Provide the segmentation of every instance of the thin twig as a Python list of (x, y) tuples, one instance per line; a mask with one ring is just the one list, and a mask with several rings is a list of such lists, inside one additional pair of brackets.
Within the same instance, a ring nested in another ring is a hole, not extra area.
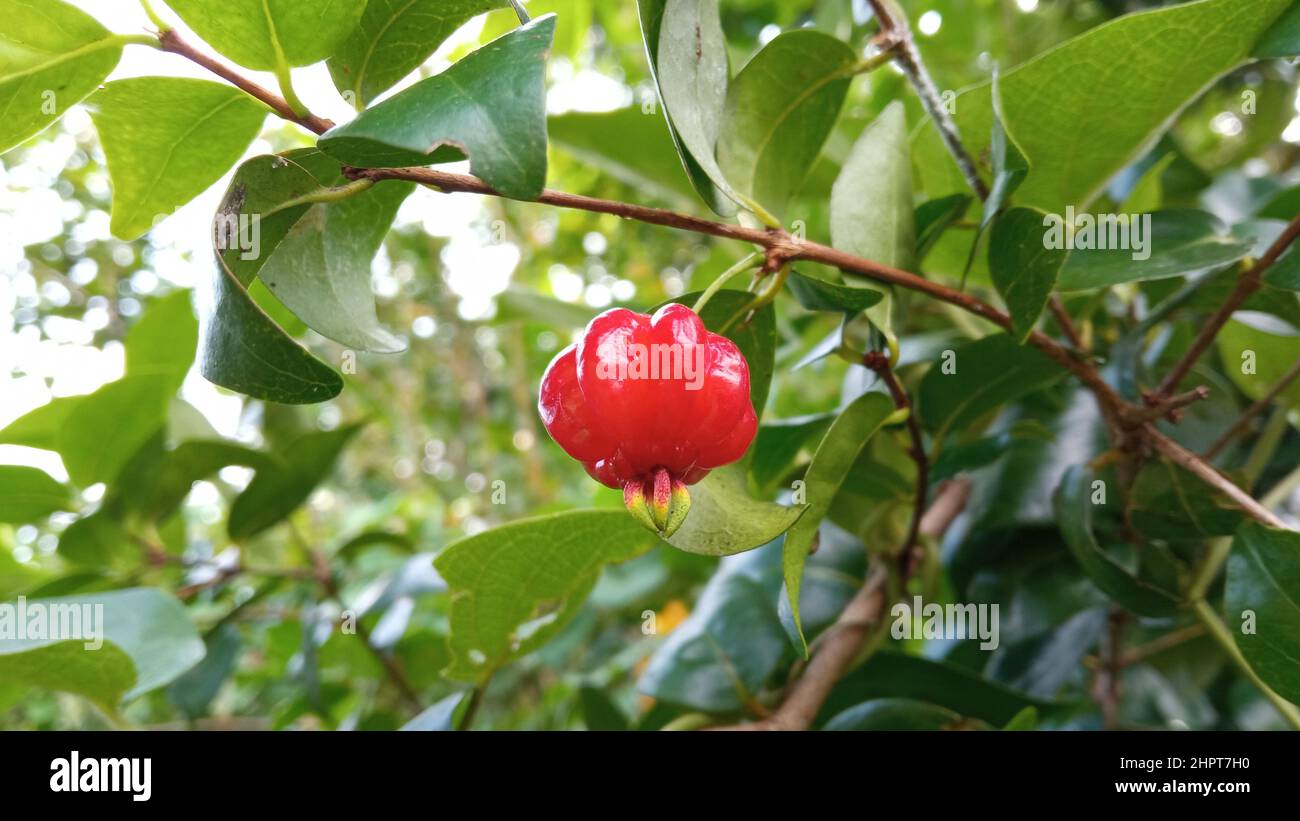
[(1203, 454), (1202, 458), (1208, 461), (1212, 460), (1235, 438), (1242, 432), (1253, 418), (1266, 409), (1300, 376), (1300, 360), (1297, 360), (1281, 379), (1270, 388), (1265, 395), (1246, 409), (1220, 437)]
[(1082, 353), (1088, 353), (1087, 346), (1058, 294), (1053, 292), (1049, 299), (1048, 306), (1051, 313), (1062, 333), (1074, 349)]
[(912, 32), (904, 14), (889, 0), (869, 0), (874, 12), (880, 23), (882, 32), (892, 44), (896, 63), (908, 78), (928, 114), (934, 123), (945, 145), (970, 187), (983, 200), (987, 199), (990, 191), (977, 171), (976, 164), (962, 142), (960, 134), (945, 106), (938, 90), (919, 55)]
[(923, 436), (917, 415), (909, 396), (890, 365), (889, 357), (883, 353), (872, 351), (863, 356), (863, 365), (877, 374), (885, 384), (898, 409), (910, 409), (906, 422), (911, 442), (909, 453), (916, 466), (914, 505), (908, 531), (898, 558), (900, 579), (906, 579), (910, 577), (919, 558), (917, 554), (921, 520), (925, 512), (928, 495), (929, 460), (925, 449)]
[(1247, 299), (1261, 287), (1262, 276), (1300, 235), (1300, 215), (1297, 215), (1257, 262), (1243, 273), (1233, 291), (1197, 335), (1188, 349), (1162, 381), (1156, 393), (1160, 395), (1168, 395), (1181, 383), (1199, 358), (1212, 343), (1220, 330)]
[(1210, 394), (1209, 387), (1199, 386), (1192, 390), (1166, 398), (1151, 395), (1145, 398), (1146, 407), (1134, 407), (1126, 409), (1120, 418), (1129, 428), (1139, 428), (1147, 424), (1166, 418), (1172, 421), (1178, 421), (1178, 411), (1185, 407), (1208, 398)]
[(158, 41), (162, 50), (182, 56), (216, 74), (270, 107), (281, 118), (298, 124), (319, 135), (324, 133), (335, 125), (332, 121), (309, 114), (301, 117), (284, 98), (247, 78), (228, 66), (196, 49), (184, 40), (174, 28), (159, 32)]

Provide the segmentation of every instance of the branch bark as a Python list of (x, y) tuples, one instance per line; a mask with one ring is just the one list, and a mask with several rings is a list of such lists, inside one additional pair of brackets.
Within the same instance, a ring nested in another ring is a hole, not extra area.
[(1253, 294), (1261, 287), (1263, 274), (1273, 265), (1300, 235), (1300, 215), (1297, 215), (1257, 262), (1243, 273), (1231, 294), (1199, 332), (1188, 349), (1162, 381), (1156, 393), (1167, 396), (1176, 389), (1233, 314)]
[[(780, 706), (768, 717), (758, 722), (715, 728), (725, 730), (802, 730), (810, 728), (833, 689), (843, 676), (853, 668), (863, 648), (880, 625), (885, 615), (889, 572), (879, 563), (873, 565), (865, 583), (834, 623), (814, 644), (814, 655), (800, 677), (792, 684)], [(964, 507), (970, 491), (969, 480), (959, 479), (948, 483), (939, 491), (934, 502), (921, 518), (919, 531), (922, 536), (936, 538), (943, 534)]]

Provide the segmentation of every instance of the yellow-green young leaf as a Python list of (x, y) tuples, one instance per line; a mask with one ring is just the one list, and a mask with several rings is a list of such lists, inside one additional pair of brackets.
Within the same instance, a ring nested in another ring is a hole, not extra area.
[(175, 386), (178, 390), (194, 360), (197, 343), (198, 327), (191, 303), (192, 291), (181, 290), (150, 302), (143, 316), (130, 330), (125, 341), (127, 374), (133, 376), (159, 375), (170, 376)]
[(989, 263), (990, 275), (1010, 314), (1016, 340), (1023, 344), (1046, 306), (1069, 251), (1062, 247), (1052, 248), (1046, 241), (1045, 214), (1037, 209), (1016, 207), (1001, 215), (994, 224), (989, 244)]
[(638, 0), (641, 28), (651, 72), (655, 79), (673, 140), (689, 178), (702, 199), (718, 214), (728, 216), (735, 213), (734, 194), (717, 162), (714, 151), (721, 124), (730, 74), (726, 43), (719, 18), (718, 0)]
[(783, 552), (783, 573), (796, 631), (804, 642), (799, 606), (800, 591), (804, 567), (812, 544), (837, 492), (866, 444), (896, 407), (888, 395), (870, 391), (853, 401), (834, 421), (822, 439), (805, 474), (803, 491), (808, 508), (786, 534)]
[[(1271, 315), (1257, 312), (1238, 312), (1223, 328), (1215, 339), (1227, 374), (1244, 394), (1255, 400), (1261, 399), (1277, 384), (1300, 357), (1300, 331)], [(1280, 394), (1279, 402), (1290, 408), (1300, 407), (1300, 383), (1294, 382)]]
[(626, 561), (644, 553), (660, 541), (622, 510), (577, 510), (510, 523), (455, 542), (435, 558), (434, 565), (451, 589), (450, 640), (452, 663), (444, 674), (456, 680), (481, 681), (509, 659), (539, 647), (574, 616), (606, 563)]
[(24, 690), (53, 691), (69, 693), (86, 698), (110, 715), (115, 715), (127, 692), (136, 685), (136, 672), (130, 657), (113, 643), (106, 642), (96, 650), (88, 651), (82, 642), (70, 641), (49, 644), (18, 652), (6, 651), (7, 642), (0, 637), (0, 683), (14, 685)]
[(472, 171), (504, 196), (520, 199), (534, 199), (544, 187), (546, 171), (545, 65), (555, 28), (555, 15), (547, 15), (518, 28), (479, 49), (440, 74), (424, 80), (369, 109), (350, 122), (329, 131), (318, 141), (321, 149), (339, 161), (351, 165), (377, 167), (423, 165), (438, 161), (435, 151), (447, 145), (468, 153)]
[(711, 556), (727, 556), (750, 550), (772, 542), (793, 525), (806, 509), (806, 505), (786, 506), (754, 499), (748, 493), (746, 472), (740, 465), (731, 465), (711, 472), (704, 480), (689, 488), (691, 499), (690, 512), (678, 531), (666, 541), (675, 547), (687, 552)]
[(329, 58), (356, 27), (367, 4), (348, 0), (206, 0), (167, 0), (168, 4), (195, 32), (217, 51), (244, 67), (256, 70), (274, 70), (279, 67), (306, 66)]
[(732, 187), (778, 217), (799, 188), (835, 124), (848, 89), (855, 53), (845, 42), (814, 30), (798, 30), (782, 33), (765, 46), (736, 76), (727, 94), (726, 109), (717, 144), (718, 163)]
[(91, 98), (90, 107), (103, 146), (113, 184), (111, 230), (116, 237), (129, 240), (144, 234), (159, 220), (196, 197), (225, 174), (258, 135), (268, 109), (237, 88), (204, 80), (163, 77), (145, 77), (112, 82)]
[(47, 127), (97, 88), (113, 69), (121, 56), (122, 38), (112, 34), (90, 15), (59, 0), (0, 0), (0, 113), (0, 153), (7, 151)]
[[(1006, 128), (1024, 154), (1032, 170), (1017, 193), (1017, 202), (1060, 214), (1067, 205), (1084, 206), (1093, 200), (1115, 174), (1137, 159), (1180, 110), (1219, 77), (1248, 58), (1256, 42), (1293, 0), (1201, 0), (1123, 16), (1093, 29), (1005, 73), (999, 80)], [(920, 130), (915, 148), (926, 194), (932, 197), (967, 189), (933, 127)], [(993, 115), (989, 83), (960, 95), (955, 120), (972, 155), (981, 156), (989, 145)], [(1115, 116), (1115, 100), (1123, 100), (1123, 116)]]
[(330, 431), (308, 433), (291, 442), (280, 455), (283, 459), (262, 465), (257, 471), (253, 479), (231, 506), (227, 529), (233, 540), (244, 540), (276, 524), (293, 512), (329, 474), (343, 449), (362, 426), (357, 423)]
[(1254, 522), (1247, 522), (1236, 532), (1228, 562), (1224, 609), (1230, 630), (1242, 653), (1262, 679), (1281, 695), (1292, 702), (1300, 703), (1300, 533), (1269, 528)]
[(26, 466), (0, 465), (0, 522), (19, 524), (34, 523), (57, 511), (67, 510), (71, 501), (68, 489), (41, 470)]
[(367, 104), (423, 64), (451, 34), (467, 21), (480, 14), (507, 5), (506, 0), (369, 0), (357, 26), (329, 59), (328, 66), (337, 89), (359, 107)]
[(903, 105), (896, 102), (890, 104), (857, 140), (832, 189), (830, 226), (832, 241), (836, 248), (903, 270), (913, 270), (915, 262), (916, 234), (909, 147)]
[[(67, 635), (17, 638), (6, 632), (0, 639), (0, 682), (8, 681), (44, 689), (55, 689), (85, 695), (112, 713), (119, 703), (168, 684), (197, 663), (204, 656), (204, 646), (184, 607), (170, 595), (152, 588), (134, 588), (109, 592), (26, 600), (26, 613), (45, 612), (47, 620), (56, 619), (85, 640), (69, 640)], [(101, 646), (87, 649), (86, 642), (103, 641)]]
[(176, 389), (174, 378), (164, 373), (139, 376), (129, 376), (106, 385), (89, 395), (77, 398), (58, 436), (55, 448), (62, 456), (70, 478), (75, 484), (84, 487), (101, 482), (112, 483), (139, 448), (165, 425), (168, 404)]

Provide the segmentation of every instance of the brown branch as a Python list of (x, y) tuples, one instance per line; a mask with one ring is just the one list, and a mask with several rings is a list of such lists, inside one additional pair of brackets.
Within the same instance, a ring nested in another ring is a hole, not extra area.
[(1131, 618), (1128, 613), (1121, 608), (1116, 607), (1111, 610), (1108, 619), (1108, 628), (1102, 639), (1099, 663), (1094, 673), (1091, 692), (1102, 713), (1105, 729), (1116, 729), (1118, 725), (1118, 717), (1121, 698), (1121, 683), (1123, 664), (1123, 634)]
[(1213, 459), (1235, 438), (1245, 429), (1250, 420), (1269, 407), (1277, 397), (1291, 385), (1300, 375), (1300, 359), (1279, 379), (1265, 395), (1246, 409), (1221, 436), (1204, 453), (1202, 458), (1208, 461)]
[[(864, 646), (879, 626), (885, 614), (889, 573), (877, 563), (869, 573), (863, 586), (832, 625), (815, 643), (813, 656), (800, 677), (792, 684), (780, 706), (763, 721), (717, 728), (725, 730), (804, 730), (811, 726), (837, 683), (854, 666)], [(968, 480), (954, 480), (944, 485), (921, 520), (920, 533), (932, 538), (942, 535), (964, 507), (970, 491)]]
[(1297, 215), (1257, 262), (1243, 273), (1233, 291), (1206, 324), (1201, 329), (1189, 348), (1166, 376), (1156, 391), (1157, 395), (1167, 395), (1177, 388), (1203, 353), (1210, 346), (1221, 329), (1246, 300), (1261, 287), (1263, 275), (1300, 235), (1300, 215)]
[(977, 171), (976, 163), (963, 144), (957, 127), (945, 107), (939, 92), (919, 55), (913, 35), (904, 13), (890, 0), (869, 0), (881, 27), (881, 34), (892, 44), (895, 63), (904, 72), (935, 126), (941, 138), (970, 187), (983, 201), (989, 197), (989, 189)]
[(1051, 313), (1062, 333), (1076, 351), (1087, 353), (1087, 347), (1058, 293), (1052, 293), (1049, 299), (1048, 306)]
[(1219, 491), (1243, 508), (1246, 513), (1261, 522), (1272, 527), (1286, 529), (1285, 523), (1250, 495), (1195, 454), (1187, 450), (1158, 431), (1154, 426), (1149, 425), (1144, 429), (1147, 438), (1157, 451), (1181, 467), (1187, 470), (1213, 488)]
[(1208, 398), (1210, 394), (1209, 387), (1199, 386), (1192, 390), (1166, 398), (1160, 397), (1153, 394), (1144, 398), (1146, 407), (1126, 407), (1121, 415), (1121, 421), (1129, 428), (1138, 428), (1161, 419), (1168, 419), (1173, 422), (1178, 422), (1180, 409)]
[(282, 97), (247, 78), (214, 58), (192, 47), (173, 28), (160, 32), (158, 37), (161, 50), (179, 55), (211, 71), (270, 107), (281, 118), (294, 122), (319, 135), (334, 127), (333, 121), (312, 115), (299, 116)]

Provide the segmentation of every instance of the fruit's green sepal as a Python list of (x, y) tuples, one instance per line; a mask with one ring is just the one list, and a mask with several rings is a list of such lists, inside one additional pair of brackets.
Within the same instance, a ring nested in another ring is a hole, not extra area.
[(633, 480), (626, 483), (623, 488), (624, 502), (625, 507), (637, 522), (650, 531), (660, 534), (660, 529), (651, 516), (650, 507), (644, 489), (644, 483), (639, 480)]
[(671, 501), (669, 511), (664, 529), (664, 537), (671, 537), (680, 527), (686, 518), (691, 506), (691, 500), (689, 492), (685, 484), (679, 480), (673, 479), (671, 490)]

